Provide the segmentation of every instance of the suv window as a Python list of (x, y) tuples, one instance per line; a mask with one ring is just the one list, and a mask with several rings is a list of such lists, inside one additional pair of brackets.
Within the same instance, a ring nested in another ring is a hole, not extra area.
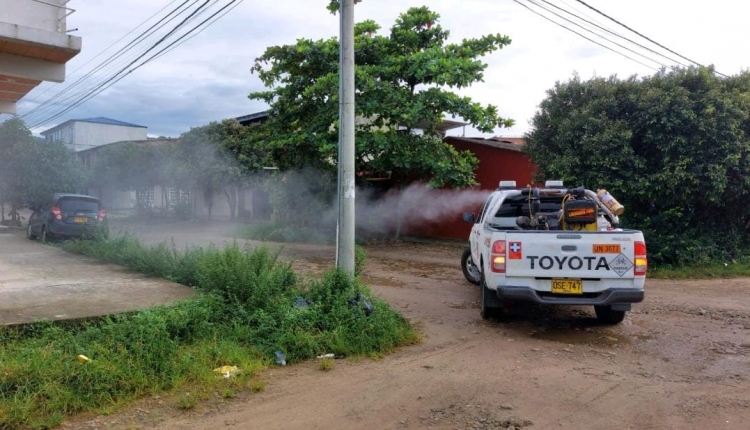
[(58, 206), (62, 211), (67, 212), (73, 212), (77, 211), (86, 212), (98, 212), (100, 209), (100, 205), (99, 201), (92, 199), (88, 198), (66, 197), (58, 200)]

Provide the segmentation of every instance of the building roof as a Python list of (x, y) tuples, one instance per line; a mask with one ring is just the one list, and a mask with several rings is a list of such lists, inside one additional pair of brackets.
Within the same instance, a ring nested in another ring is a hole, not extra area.
[(523, 138), (492, 137), (487, 139), (483, 138), (471, 138), (451, 136), (447, 136), (446, 141), (452, 141), (471, 144), (476, 144), (493, 147), (495, 148), (509, 150), (517, 152), (522, 152), (523, 142)]
[(240, 124), (244, 125), (248, 125), (254, 123), (260, 122), (266, 119), (270, 116), (270, 111), (264, 111), (255, 113), (245, 115), (235, 118)]
[(130, 127), (141, 128), (147, 128), (146, 126), (138, 125), (109, 118), (103, 117), (94, 117), (96, 118), (73, 119), (66, 121), (40, 133), (43, 135), (53, 132), (61, 128), (70, 123), (77, 122), (82, 122), (102, 124), (109, 125)]
[(170, 143), (175, 143), (180, 139), (176, 138), (156, 138), (154, 139), (143, 140), (129, 141), (118, 141), (96, 146), (82, 150), (76, 152), (76, 154), (83, 154), (92, 153), (97, 151), (103, 148), (108, 147), (119, 144), (132, 143), (148, 145), (158, 145)]
[(96, 118), (76, 119), (71, 121), (95, 123), (122, 126), (142, 128), (148, 128), (145, 126), (139, 125), (121, 121), (109, 118), (103, 117), (94, 117)]

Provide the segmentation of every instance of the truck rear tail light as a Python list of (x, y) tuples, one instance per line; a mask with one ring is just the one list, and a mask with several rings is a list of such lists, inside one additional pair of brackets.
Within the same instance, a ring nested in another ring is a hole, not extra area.
[(98, 217), (97, 218), (99, 222), (103, 221), (106, 216), (106, 212), (105, 209), (100, 209), (98, 213)]
[(635, 261), (634, 274), (636, 276), (645, 276), (647, 271), (648, 266), (647, 259), (647, 250), (645, 242), (635, 242), (635, 253), (634, 257)]
[(497, 240), (492, 245), (490, 261), (491, 261), (491, 271), (497, 273), (505, 273), (506, 269), (506, 242), (503, 240)]
[(53, 216), (58, 220), (62, 220), (62, 213), (60, 208), (56, 206), (52, 206), (50, 210)]

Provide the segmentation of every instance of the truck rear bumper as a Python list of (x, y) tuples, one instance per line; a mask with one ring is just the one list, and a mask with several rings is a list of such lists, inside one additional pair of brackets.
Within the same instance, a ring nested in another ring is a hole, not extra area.
[(508, 286), (504, 287), (498, 287), (497, 292), (498, 296), (503, 299), (515, 301), (530, 301), (543, 304), (564, 305), (586, 305), (603, 306), (615, 304), (630, 303), (638, 303), (643, 301), (645, 294), (643, 290), (623, 288), (616, 288), (605, 290), (595, 294), (589, 293), (579, 296), (566, 295), (568, 296), (553, 295), (549, 293), (540, 292), (528, 287), (519, 287)]

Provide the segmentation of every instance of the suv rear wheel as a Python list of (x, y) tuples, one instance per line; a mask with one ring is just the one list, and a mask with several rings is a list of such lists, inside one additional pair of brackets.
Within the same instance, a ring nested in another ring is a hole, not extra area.
[(38, 238), (33, 233), (31, 224), (30, 223), (27, 227), (26, 235), (29, 240), (35, 240)]

